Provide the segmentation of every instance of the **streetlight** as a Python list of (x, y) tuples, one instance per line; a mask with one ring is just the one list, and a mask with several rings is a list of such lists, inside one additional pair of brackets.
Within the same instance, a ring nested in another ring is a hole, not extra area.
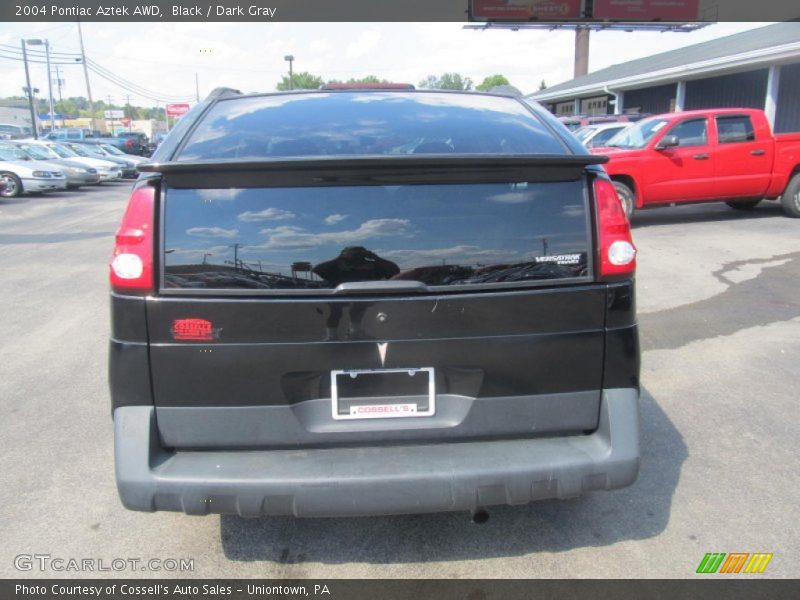
[(294, 56), (292, 55), (286, 55), (285, 57), (284, 55), (284, 60), (289, 62), (289, 89), (293, 91), (293, 75), (292, 66), (294, 58)]
[(52, 88), (52, 82), (50, 68), (49, 41), (46, 39), (30, 39), (24, 41), (29, 45), (44, 45), (45, 47), (46, 56), (47, 78), (48, 82), (49, 104), (50, 127), (51, 133), (54, 129), (54, 110)]
[(24, 89), (28, 95), (30, 113), (32, 125), (32, 130), (34, 139), (38, 139), (36, 120), (33, 103), (33, 93), (30, 80), (26, 49), (25, 40), (20, 40), (23, 56), (24, 66), (27, 86)]

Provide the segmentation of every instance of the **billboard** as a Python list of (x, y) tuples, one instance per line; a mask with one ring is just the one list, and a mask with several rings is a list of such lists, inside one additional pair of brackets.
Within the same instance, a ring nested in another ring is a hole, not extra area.
[(514, 21), (541, 20), (572, 20), (582, 18), (582, 0), (470, 0), (470, 19), (478, 21), (501, 21), (505, 20)]
[(178, 103), (174, 104), (166, 104), (166, 112), (168, 116), (173, 117), (178, 117), (182, 116), (188, 112), (190, 108), (190, 105), (186, 103)]
[(648, 21), (675, 21), (680, 22), (697, 20), (699, 16), (699, 8), (700, 0), (594, 0), (593, 18), (597, 20)]

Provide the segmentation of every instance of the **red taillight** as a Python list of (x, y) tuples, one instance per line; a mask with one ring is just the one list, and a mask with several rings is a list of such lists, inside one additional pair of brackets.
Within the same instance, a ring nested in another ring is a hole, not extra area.
[(636, 268), (636, 249), (633, 243), (629, 223), (613, 183), (609, 180), (597, 178), (594, 183), (594, 194), (596, 203), (599, 235), (599, 276), (605, 278), (613, 278), (623, 276), (632, 276)]
[(133, 148), (133, 141), (132, 139), (128, 139), (125, 143), (126, 148), (130, 149)]
[(154, 239), (153, 235), (155, 200), (156, 188), (144, 182), (134, 189), (128, 203), (121, 225), (116, 234), (116, 242), (110, 266), (110, 282), (114, 290), (124, 292), (146, 292), (154, 290), (153, 271), (153, 249)]

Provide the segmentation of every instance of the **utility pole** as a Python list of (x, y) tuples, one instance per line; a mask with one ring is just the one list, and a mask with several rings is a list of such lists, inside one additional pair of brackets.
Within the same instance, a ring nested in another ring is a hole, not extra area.
[(46, 61), (48, 85), (50, 121), (50, 131), (53, 132), (55, 128), (54, 125), (54, 112), (52, 88), (52, 83), (50, 65), (50, 53), (49, 42), (46, 38), (44, 42), (46, 54)]
[(83, 66), (87, 90), (92, 129), (97, 129), (94, 114), (94, 108), (89, 80), (88, 71), (82, 34), (81, 24), (79, 20), (77, 23), (78, 27), (80, 45), (81, 59)]
[(64, 107), (62, 95), (62, 89), (63, 81), (60, 75), (61, 75), (59, 65), (55, 66), (56, 77), (56, 81), (58, 89), (58, 94), (60, 107), (60, 111), (62, 116), (62, 128), (65, 127), (64, 112)]
[(33, 91), (31, 85), (28, 66), (26, 48), (25, 40), (23, 39), (21, 42), (26, 80), (27, 85), (26, 90), (28, 97), (30, 113), (32, 125), (32, 130), (34, 139), (38, 139), (38, 135), (36, 121), (36, 116), (34, 111), (33, 98)]
[(132, 111), (130, 103), (130, 97), (129, 93), (126, 97), (127, 102), (128, 116), (129, 121), (128, 128), (129, 133), (132, 129)]
[(574, 78), (588, 74), (589, 57), (590, 28), (578, 25), (575, 30), (575, 48), (574, 71)]
[(198, 74), (196, 71), (195, 75), (196, 93), (196, 101), (198, 102), (200, 101), (199, 86), (199, 81)]
[[(116, 136), (116, 119), (111, 118), (111, 134)], [(112, 105), (113, 95), (107, 95), (107, 110), (112, 110)], [(105, 119), (108, 121), (110, 119)], [(105, 113), (104, 116), (105, 118)]]

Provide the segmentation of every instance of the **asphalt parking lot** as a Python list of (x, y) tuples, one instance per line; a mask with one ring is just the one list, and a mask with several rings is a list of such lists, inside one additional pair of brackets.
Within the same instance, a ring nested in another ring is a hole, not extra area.
[[(796, 512), (800, 486), (797, 414), (800, 372), (800, 221), (784, 217), (777, 203), (764, 203), (748, 214), (718, 204), (649, 210), (634, 217), (634, 236), (639, 249), (638, 301), (643, 352), (642, 465), (639, 481), (629, 489), (519, 507), (492, 509), (488, 524), (474, 526), (465, 513), (377, 518), (296, 520), (287, 518), (188, 517), (180, 514), (127, 512), (119, 503), (114, 482), (113, 445), (106, 378), (108, 311), (106, 266), (130, 183), (114, 183), (81, 191), (0, 201), (0, 331), (4, 340), (0, 348), (0, 474), (0, 577), (122, 576), (253, 577), (691, 577), (706, 552), (769, 552), (775, 555), (763, 576), (797, 577), (800, 551)], [(194, 559), (194, 572), (23, 572), (14, 568), (15, 555), (45, 554), (66, 559)]]

